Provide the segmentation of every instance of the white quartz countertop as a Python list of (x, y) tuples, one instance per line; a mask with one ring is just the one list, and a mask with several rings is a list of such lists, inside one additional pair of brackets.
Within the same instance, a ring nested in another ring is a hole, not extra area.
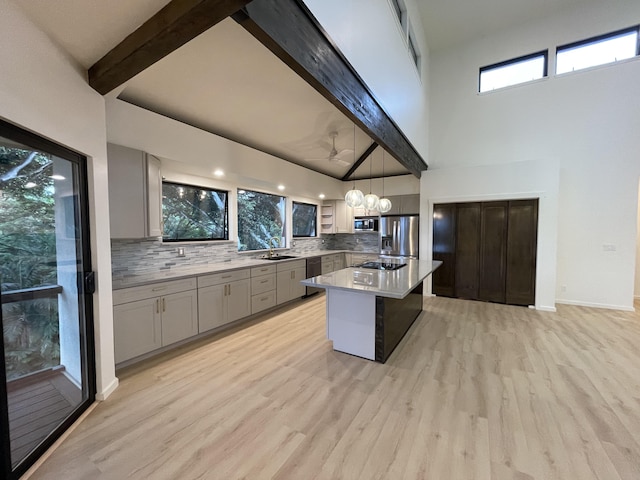
[(442, 261), (410, 260), (404, 260), (405, 266), (397, 270), (377, 270), (352, 267), (300, 281), (303, 285), (327, 289), (334, 289), (352, 291), (386, 297), (402, 299), (407, 295), (428, 276), (441, 265)]
[(182, 279), (196, 276), (235, 270), (285, 262), (300, 260), (305, 260), (312, 257), (323, 256), (341, 253), (345, 253), (378, 255), (378, 252), (371, 252), (340, 250), (315, 250), (300, 253), (278, 252), (281, 255), (294, 255), (295, 258), (276, 260), (269, 260), (257, 258), (241, 258), (228, 261), (204, 264), (190, 267), (181, 267), (168, 270), (164, 270), (158, 269), (151, 272), (141, 274), (131, 275), (121, 278), (113, 278), (112, 290), (148, 285), (154, 283), (165, 281)]

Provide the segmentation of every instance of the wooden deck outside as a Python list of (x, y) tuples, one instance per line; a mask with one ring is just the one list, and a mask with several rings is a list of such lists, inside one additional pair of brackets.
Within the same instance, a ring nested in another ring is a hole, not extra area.
[(18, 463), (45, 439), (49, 433), (67, 417), (82, 400), (82, 391), (66, 377), (63, 369), (57, 369), (44, 373), (11, 381), (7, 383), (8, 395), (11, 449), (12, 462), (14, 466)]

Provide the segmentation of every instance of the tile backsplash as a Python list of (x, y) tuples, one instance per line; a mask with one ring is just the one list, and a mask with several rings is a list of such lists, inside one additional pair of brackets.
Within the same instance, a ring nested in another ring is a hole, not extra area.
[[(265, 252), (239, 254), (237, 250), (237, 242), (231, 241), (208, 243), (164, 243), (158, 239), (134, 239), (130, 240), (111, 240), (112, 268), (112, 275), (114, 279), (121, 279), (133, 275), (141, 275), (166, 270), (185, 268), (212, 263), (218, 263), (248, 256), (261, 256)], [(368, 252), (378, 252), (378, 238), (377, 233), (360, 233), (358, 234), (346, 234), (324, 235), (318, 238), (305, 239), (297, 238), (292, 241), (296, 244), (286, 252), (294, 255), (319, 250), (348, 250)], [(184, 256), (178, 256), (178, 248), (184, 249)]]

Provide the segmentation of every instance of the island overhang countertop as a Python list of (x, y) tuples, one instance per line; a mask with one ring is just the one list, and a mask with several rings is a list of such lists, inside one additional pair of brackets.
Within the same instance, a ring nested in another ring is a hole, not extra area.
[(301, 281), (305, 285), (319, 288), (341, 290), (357, 292), (390, 298), (403, 299), (428, 276), (441, 265), (442, 261), (435, 261), (404, 259), (400, 260), (393, 259), (392, 262), (399, 263), (406, 263), (406, 265), (396, 270), (376, 270), (359, 267), (351, 267), (330, 273), (314, 277)]

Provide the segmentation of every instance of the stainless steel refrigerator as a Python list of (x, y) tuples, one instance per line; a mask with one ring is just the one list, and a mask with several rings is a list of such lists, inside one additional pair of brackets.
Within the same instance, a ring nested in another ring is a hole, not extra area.
[(380, 251), (381, 255), (398, 256), (418, 258), (419, 254), (419, 215), (400, 215), (380, 217), (379, 234)]

